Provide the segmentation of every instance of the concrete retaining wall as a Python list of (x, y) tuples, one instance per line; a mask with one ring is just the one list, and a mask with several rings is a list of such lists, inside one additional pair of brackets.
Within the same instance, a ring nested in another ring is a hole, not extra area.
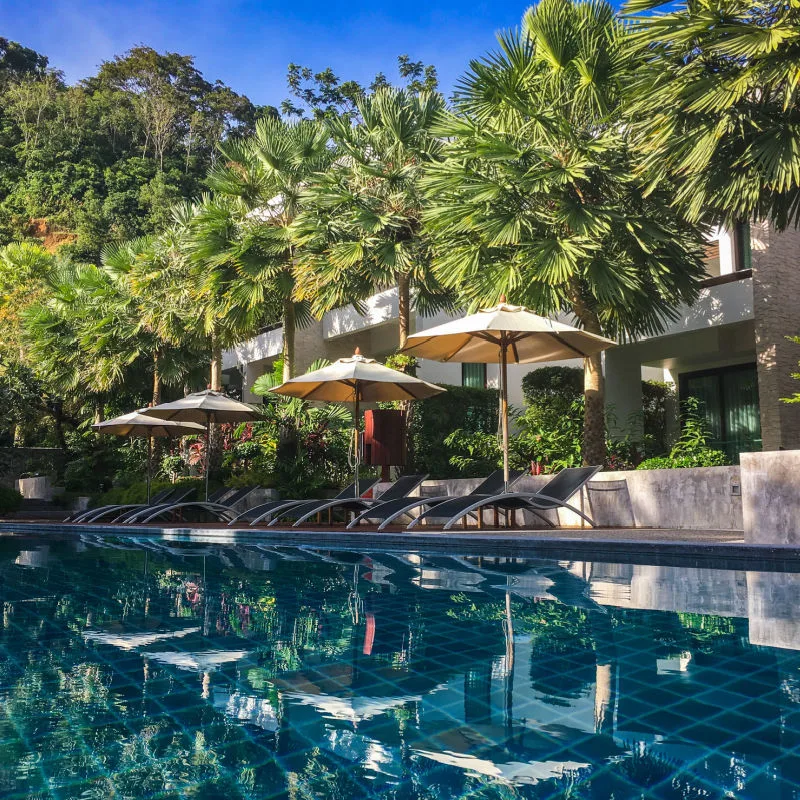
[(743, 503), (743, 525), (746, 543), (759, 544), (800, 544), (800, 450), (751, 453), (742, 453), (741, 458), (741, 468)]
[[(742, 499), (740, 495), (740, 471), (738, 466), (689, 469), (599, 472), (581, 493), (572, 498), (572, 504), (593, 519), (599, 527), (628, 527), (719, 530), (742, 530)], [(464, 494), (476, 487), (480, 479), (451, 479), (424, 482), (419, 493), (426, 496)], [(580, 527), (585, 524), (578, 515), (563, 509), (556, 512), (546, 512), (546, 516), (561, 527)], [(516, 490), (533, 492), (543, 489), (550, 476), (526, 476), (515, 485)], [(531, 527), (547, 527), (543, 521), (525, 512), (524, 524)], [(486, 522), (494, 521), (488, 516), (493, 512), (487, 512)], [(522, 523), (523, 519), (518, 514), (517, 523)]]

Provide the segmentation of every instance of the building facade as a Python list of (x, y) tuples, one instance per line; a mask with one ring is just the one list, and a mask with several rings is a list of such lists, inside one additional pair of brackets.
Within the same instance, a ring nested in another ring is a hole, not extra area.
[[(677, 318), (660, 334), (621, 345), (605, 353), (606, 393), (611, 435), (638, 437), (642, 424), (642, 378), (674, 383), (680, 401), (692, 396), (701, 399), (715, 444), (735, 459), (740, 451), (800, 448), (800, 405), (789, 405), (781, 400), (800, 390), (800, 383), (791, 376), (799, 370), (800, 346), (786, 338), (800, 334), (800, 231), (776, 232), (765, 224), (742, 224), (731, 230), (718, 229), (707, 245), (707, 276), (695, 305), (680, 309)], [(304, 371), (318, 358), (333, 359), (351, 355), (357, 346), (363, 354), (381, 359), (396, 351), (399, 336), (397, 290), (391, 288), (368, 299), (363, 316), (352, 307), (338, 308), (296, 333), (297, 373)], [(223, 366), (227, 382), (242, 387), (244, 400), (258, 400), (248, 390), (259, 376), (270, 370), (282, 351), (282, 329), (278, 325), (224, 353)], [(498, 366), (421, 361), (419, 376), (440, 384), (498, 387)], [(509, 389), (511, 404), (522, 405), (521, 380), (526, 373), (540, 365), (509, 366)], [(417, 331), (448, 321), (447, 315), (439, 314), (430, 318), (416, 317), (411, 328)], [(558, 364), (581, 367), (579, 359)]]

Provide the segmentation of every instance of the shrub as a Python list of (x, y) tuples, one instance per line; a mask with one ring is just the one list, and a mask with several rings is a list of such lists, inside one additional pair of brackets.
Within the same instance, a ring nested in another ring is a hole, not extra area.
[(668, 456), (654, 457), (641, 462), (636, 469), (667, 469), (724, 466), (729, 465), (730, 462), (725, 452), (709, 448), (692, 456), (684, 456), (674, 457)]
[(667, 438), (669, 416), (674, 413), (675, 388), (671, 383), (656, 381), (642, 381), (644, 450), (648, 454), (663, 453), (668, 450), (669, 443)]
[(19, 510), (23, 499), (22, 495), (16, 490), (6, 486), (0, 485), (0, 514), (14, 513)]
[(568, 405), (583, 394), (584, 372), (581, 368), (552, 366), (554, 367), (542, 367), (529, 372), (522, 378), (522, 390), (525, 401), (528, 405), (535, 405), (541, 403), (556, 403), (560, 405)]
[(728, 465), (730, 461), (725, 453), (709, 446), (711, 434), (707, 421), (703, 413), (701, 401), (690, 397), (684, 402), (684, 415), (682, 432), (678, 440), (667, 457), (650, 458), (640, 464), (638, 469), (686, 468), (720, 466)]
[(409, 468), (416, 472), (425, 472), (436, 478), (452, 477), (465, 474), (450, 462), (451, 457), (457, 455), (445, 443), (445, 436), (460, 430), (460, 436), (468, 436), (472, 434), (487, 434), (496, 435), (498, 425), (499, 395), (497, 390), (444, 385), (445, 393), (414, 403), (414, 412), (409, 419), (410, 461)]

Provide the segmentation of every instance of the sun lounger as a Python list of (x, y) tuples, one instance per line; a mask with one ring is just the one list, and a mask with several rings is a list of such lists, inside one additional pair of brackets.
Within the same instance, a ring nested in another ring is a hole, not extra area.
[(556, 526), (541, 512), (566, 508), (579, 516), (594, 527), (594, 521), (582, 511), (568, 503), (569, 499), (578, 492), (602, 467), (591, 466), (585, 467), (563, 469), (552, 477), (540, 491), (531, 493), (507, 492), (472, 497), (452, 498), (425, 511), (409, 524), (409, 529), (415, 526), (425, 519), (436, 518), (446, 518), (443, 528), (447, 531), (459, 520), (468, 515), (473, 515), (485, 508), (494, 508), (510, 511), (522, 510), (531, 512), (552, 526)]
[(161, 491), (152, 496), (150, 503), (132, 504), (110, 504), (76, 513), (67, 518), (63, 521), (78, 522), (90, 522), (100, 518), (112, 512), (117, 511), (121, 512), (126, 509), (153, 507), (161, 503), (169, 500), (179, 492), (174, 487)]
[[(270, 501), (250, 509), (236, 516), (229, 522), (229, 526), (241, 521), (248, 522), (250, 526), (254, 526), (263, 521), (270, 519), (276, 514), (297, 506), (314, 502), (329, 502), (325, 500), (312, 500), (284, 499)], [(336, 500), (355, 499), (355, 484), (351, 483), (332, 499)], [(359, 496), (363, 495), (373, 487), (378, 481), (372, 478), (359, 480)]]
[(196, 501), (167, 504), (155, 509), (144, 509), (131, 516), (126, 517), (125, 523), (137, 522), (144, 523), (155, 521), (178, 512), (182, 515), (189, 511), (201, 511), (208, 514), (219, 521), (229, 521), (235, 514), (233, 507), (253, 492), (258, 487), (250, 486), (235, 490), (225, 490), (219, 498), (211, 496), (208, 501)]
[[(382, 520), (377, 530), (382, 530), (396, 519), (418, 508), (423, 508), (427, 506), (435, 506), (448, 501), (464, 501), (471, 497), (470, 503), (478, 498), (495, 495), (502, 491), (504, 487), (504, 478), (502, 470), (497, 470), (484, 479), (474, 490), (467, 495), (460, 497), (449, 495), (408, 498), (402, 498), (380, 502), (373, 507), (364, 511), (346, 527), (353, 528), (363, 520)], [(510, 474), (509, 485), (512, 485), (524, 475), (524, 471), (512, 470)]]
[(404, 499), (409, 500), (409, 495), (416, 490), (428, 476), (424, 474), (414, 474), (402, 476), (392, 483), (378, 499), (356, 498), (352, 496), (324, 501), (314, 501), (297, 505), (273, 515), (270, 525), (275, 526), (279, 520), (288, 518), (295, 520), (292, 527), (299, 527), (310, 518), (322, 512), (337, 510), (364, 512), (378, 503)]

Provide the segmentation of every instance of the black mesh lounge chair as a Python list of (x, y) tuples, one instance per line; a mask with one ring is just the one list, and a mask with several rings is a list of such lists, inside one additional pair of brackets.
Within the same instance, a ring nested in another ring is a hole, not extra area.
[[(503, 470), (497, 470), (484, 479), (473, 491), (463, 497), (455, 497), (448, 495), (426, 497), (404, 498), (382, 502), (378, 502), (375, 506), (363, 512), (354, 519), (347, 527), (352, 529), (363, 520), (382, 520), (377, 530), (382, 530), (397, 518), (406, 514), (417, 508), (423, 508), (427, 506), (435, 506), (450, 501), (462, 502), (467, 505), (480, 497), (493, 496), (503, 491), (504, 485)], [(509, 476), (509, 485), (512, 485), (524, 475), (524, 471), (512, 470)]]
[(144, 509), (133, 516), (126, 518), (125, 522), (151, 522), (179, 512), (183, 515), (187, 511), (199, 510), (207, 513), (219, 521), (229, 521), (236, 513), (232, 508), (258, 488), (250, 485), (234, 491), (229, 489), (223, 491), (220, 496), (210, 496), (208, 501), (197, 501), (168, 504), (155, 509)]
[(163, 502), (171, 500), (174, 495), (177, 495), (178, 490), (174, 488), (170, 488), (159, 492), (152, 496), (149, 504), (145, 503), (139, 504), (110, 504), (76, 513), (65, 519), (64, 521), (77, 522), (91, 522), (101, 518), (115, 511), (121, 513), (127, 509), (150, 507), (154, 507)]
[(598, 466), (561, 469), (539, 492), (527, 493), (511, 492), (475, 497), (455, 498), (437, 505), (421, 514), (408, 525), (409, 530), (425, 518), (446, 518), (443, 530), (448, 530), (459, 520), (484, 508), (496, 508), (513, 511), (520, 510), (531, 512), (548, 523), (552, 528), (556, 526), (541, 512), (561, 508), (566, 508), (579, 516), (593, 526), (593, 520), (577, 508), (566, 502), (576, 493), (602, 468)]
[(392, 483), (378, 499), (356, 498), (352, 496), (325, 501), (314, 501), (294, 506), (281, 512), (276, 513), (269, 524), (273, 526), (281, 519), (294, 519), (293, 527), (298, 527), (310, 518), (321, 512), (339, 509), (346, 511), (364, 512), (371, 507), (380, 503), (403, 499), (410, 500), (409, 495), (416, 490), (427, 477), (424, 473), (402, 476)]
[[(125, 512), (117, 521), (122, 523), (126, 523), (136, 521), (142, 521), (142, 517), (149, 514), (180, 503), (190, 503), (195, 502), (194, 497), (194, 489), (190, 494), (169, 498), (163, 502)], [(210, 494), (208, 500), (198, 501), (199, 502), (217, 503), (221, 502), (235, 491), (231, 488), (223, 487)]]
[[(303, 500), (293, 499), (283, 499), (270, 501), (245, 511), (235, 517), (229, 522), (229, 526), (241, 521), (249, 522), (249, 526), (253, 526), (272, 517), (276, 514), (297, 506), (312, 503), (323, 503), (329, 501), (321, 500), (312, 501), (307, 499)], [(351, 483), (332, 499), (336, 500), (355, 499), (355, 484)], [(360, 479), (358, 488), (360, 497), (377, 483), (377, 479)]]
[(111, 519), (112, 523), (125, 523), (129, 517), (137, 514), (141, 511), (154, 510), (167, 504), (187, 501), (193, 498), (196, 493), (196, 487), (185, 487), (178, 490), (164, 502), (156, 504), (133, 506), (120, 509), (118, 514)]

